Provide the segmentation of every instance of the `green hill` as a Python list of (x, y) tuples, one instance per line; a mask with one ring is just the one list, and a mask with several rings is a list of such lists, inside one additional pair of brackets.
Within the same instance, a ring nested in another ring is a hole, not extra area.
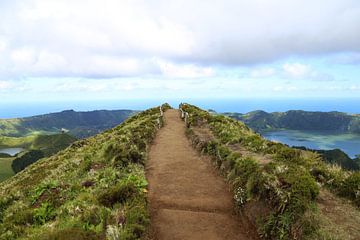
[[(120, 239), (137, 239), (142, 235), (149, 221), (149, 217), (146, 207), (146, 189), (147, 183), (145, 179), (144, 164), (148, 147), (156, 132), (162, 123), (159, 108), (153, 108), (138, 114), (128, 119), (122, 124), (95, 136), (75, 142), (68, 148), (48, 158), (43, 158), (4, 182), (0, 183), (0, 239), (69, 239)], [(47, 137), (38, 140), (34, 145), (40, 147), (46, 145)], [(167, 105), (162, 109), (166, 110)]]
[(45, 156), (49, 156), (67, 147), (78, 139), (70, 135), (65, 133), (60, 133), (62, 134), (44, 135), (40, 135), (35, 138), (30, 147), (31, 149), (35, 149), (40, 150), (44, 153)]
[[(230, 184), (240, 215), (249, 219), (256, 228), (261, 237), (265, 239), (360, 239), (360, 234), (360, 209), (360, 172), (345, 171), (333, 165), (326, 164), (319, 154), (311, 151), (295, 149), (280, 143), (272, 142), (263, 138), (244, 123), (222, 115), (215, 115), (188, 104), (182, 104), (181, 109), (187, 113), (189, 117), (185, 119), (188, 128), (187, 134), (195, 148), (212, 158), (213, 163)], [(265, 113), (261, 112), (255, 115), (262, 115)]]
[(43, 135), (37, 135), (28, 150), (20, 153), (16, 155), (11, 165), (14, 172), (17, 173), (21, 171), (31, 164), (35, 162), (44, 157), (48, 157), (66, 148), (76, 141), (77, 139), (72, 136), (68, 134), (62, 133), (63, 134)]
[(0, 147), (9, 148), (20, 147), (24, 149), (22, 152), (13, 157), (9, 155), (5, 154), (0, 154), (0, 169), (3, 169), (0, 173), (0, 181), (2, 181), (16, 173), (22, 170), (29, 165), (44, 157), (47, 157), (60, 151), (71, 145), (71, 144), (77, 140), (76, 138), (70, 135), (65, 133), (60, 134), (44, 135), (32, 135), (24, 137), (0, 137)]
[(255, 111), (244, 114), (238, 113), (224, 113), (226, 115), (242, 121), (253, 129), (260, 132), (265, 130), (278, 129), (307, 130), (329, 130), (343, 132), (360, 133), (360, 115), (351, 115), (339, 112), (314, 112), (295, 110), (291, 110), (293, 111), (268, 113), (263, 111)]
[(111, 111), (103, 110), (84, 112), (78, 112), (70, 110), (60, 112), (41, 115), (23, 118), (11, 119), (0, 119), (0, 136), (20, 137), (33, 134), (54, 133), (58, 133), (64, 130), (69, 131), (70, 134), (78, 138), (82, 138), (94, 135), (107, 129), (114, 127), (122, 122), (130, 116), (135, 113), (135, 111), (129, 110), (113, 110)]
[[(0, 183), (0, 239), (66, 239), (70, 240), (93, 239), (144, 239), (144, 234), (150, 221), (147, 206), (147, 182), (145, 176), (145, 164), (150, 145), (163, 121), (159, 108), (152, 108), (130, 118), (120, 125), (95, 136), (75, 142), (69, 147), (50, 157), (43, 158), (4, 182)], [(360, 174), (356, 172), (346, 171), (324, 163), (319, 154), (310, 151), (291, 148), (285, 145), (268, 141), (241, 122), (225, 116), (211, 114), (192, 105), (184, 104), (180, 108), (188, 114), (185, 120), (187, 128), (186, 133), (194, 147), (202, 153), (211, 157), (213, 164), (225, 178), (233, 194), (236, 212), (249, 219), (263, 239), (359, 239), (360, 231), (357, 227), (360, 223), (360, 197), (358, 193), (360, 186)], [(39, 147), (46, 141), (42, 140), (38, 143)], [(163, 105), (164, 111), (170, 106)]]

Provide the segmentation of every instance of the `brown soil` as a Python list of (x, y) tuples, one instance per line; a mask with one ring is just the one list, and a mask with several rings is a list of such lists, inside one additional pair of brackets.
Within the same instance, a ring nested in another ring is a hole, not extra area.
[(193, 149), (185, 135), (185, 128), (184, 124), (179, 117), (179, 112), (175, 110), (168, 110), (165, 114), (165, 125), (159, 132), (149, 153), (149, 160), (147, 166), (147, 176), (149, 183), (149, 197), (151, 216), (151, 228), (150, 239), (170, 239), (174, 240), (183, 239), (208, 239), (206, 240), (225, 239), (239, 240), (248, 239), (258, 239), (252, 229), (245, 227), (249, 224), (244, 220), (242, 221), (240, 216), (235, 215), (232, 195), (229, 190), (229, 186), (225, 183), (223, 178), (217, 174), (216, 170), (212, 166), (209, 159), (202, 157)]

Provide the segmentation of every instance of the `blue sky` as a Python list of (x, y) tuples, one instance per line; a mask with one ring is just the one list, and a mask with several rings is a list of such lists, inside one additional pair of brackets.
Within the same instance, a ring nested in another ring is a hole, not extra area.
[(103, 1), (87, 0), (14, 0), (0, 1), (0, 104), (11, 102), (28, 102), (94, 100), (184, 98), (307, 98), (311, 97), (330, 98), (356, 98), (360, 96), (360, 2), (347, 0), (290, 1), (282, 0), (212, 0), (206, 1), (174, 0), (170, 1), (160, 0), (107, 0)]

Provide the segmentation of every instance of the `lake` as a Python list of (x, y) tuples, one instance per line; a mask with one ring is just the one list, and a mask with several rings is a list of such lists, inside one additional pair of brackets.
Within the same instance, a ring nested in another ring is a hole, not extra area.
[(308, 148), (315, 149), (329, 150), (333, 149), (338, 148), (348, 154), (351, 158), (355, 158), (355, 154), (360, 154), (360, 135), (356, 134), (340, 134), (333, 131), (310, 131), (288, 130), (278, 130), (265, 132), (261, 135), (270, 140), (280, 142), (286, 144), (290, 146), (304, 146)]
[(0, 153), (5, 153), (10, 155), (13, 156), (20, 152), (24, 150), (23, 148), (3, 148), (5, 149), (0, 149)]

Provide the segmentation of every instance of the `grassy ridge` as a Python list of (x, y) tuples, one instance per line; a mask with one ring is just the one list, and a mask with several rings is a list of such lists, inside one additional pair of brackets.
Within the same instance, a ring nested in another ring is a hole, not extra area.
[[(0, 184), (0, 239), (137, 239), (142, 235), (149, 221), (146, 205), (146, 183), (144, 171), (144, 164), (148, 147), (161, 123), (159, 108), (153, 108), (133, 116), (120, 125), (101, 134), (76, 142), (70, 147), (49, 158), (43, 159), (35, 163), (17, 175)], [(162, 109), (166, 110), (169, 105), (164, 105)]]
[(68, 130), (70, 134), (79, 138), (88, 137), (100, 133), (100, 132), (118, 125), (130, 116), (136, 113), (136, 111), (126, 110), (115, 110), (109, 111), (103, 110), (84, 112), (76, 112), (71, 110), (23, 118), (9, 119), (0, 119), (0, 136), (19, 137), (30, 135), (40, 135), (38, 134), (46, 135), (59, 133), (64, 128)]
[[(249, 206), (264, 205), (266, 210), (259, 213), (256, 224), (261, 236), (268, 239), (328, 239), (324, 232), (319, 231), (319, 223), (317, 217), (317, 211), (316, 200), (321, 186), (329, 188), (334, 192), (350, 199), (359, 206), (360, 193), (360, 184), (359, 173), (348, 172), (325, 164), (316, 153), (289, 148), (282, 144), (270, 142), (254, 132), (243, 123), (227, 117), (212, 115), (192, 105), (184, 104), (181, 108), (189, 114), (187, 134), (201, 151), (212, 156), (216, 165), (230, 182), (234, 192), (234, 197), (239, 209), (245, 209)], [(254, 153), (271, 155), (273, 159), (270, 163), (263, 164), (253, 158), (231, 149), (235, 145), (240, 145), (248, 151)], [(194, 129), (200, 127), (210, 129), (215, 138), (205, 141), (199, 137)]]
[(360, 115), (352, 115), (340, 112), (315, 112), (295, 110), (284, 112), (277, 112), (269, 113), (262, 111), (254, 111), (246, 114), (236, 113), (225, 113), (226, 115), (244, 122), (249, 126), (257, 131), (261, 131), (273, 129), (282, 129), (305, 130), (310, 130), (314, 131), (319, 130), (329, 130), (343, 132), (360, 133)]

